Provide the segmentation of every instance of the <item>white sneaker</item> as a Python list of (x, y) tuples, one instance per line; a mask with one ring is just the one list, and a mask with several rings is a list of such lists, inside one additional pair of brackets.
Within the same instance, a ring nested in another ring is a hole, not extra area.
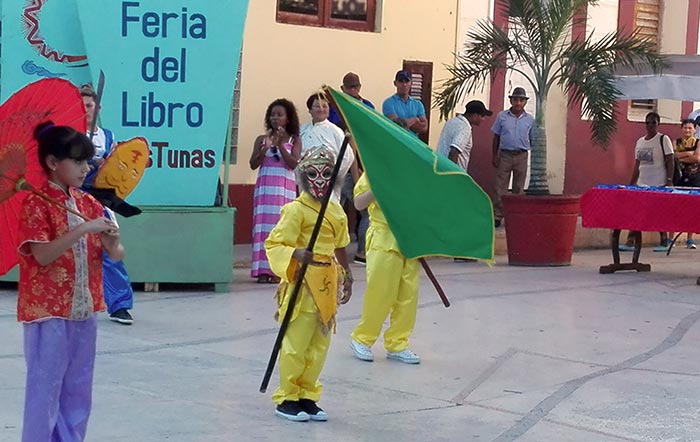
[(408, 364), (420, 364), (420, 357), (412, 351), (408, 349), (406, 349), (400, 352), (387, 352), (387, 358), (399, 361)]
[(371, 348), (368, 346), (360, 343), (352, 339), (351, 340), (350, 345), (356, 357), (361, 360), (371, 362), (375, 359), (374, 358)]

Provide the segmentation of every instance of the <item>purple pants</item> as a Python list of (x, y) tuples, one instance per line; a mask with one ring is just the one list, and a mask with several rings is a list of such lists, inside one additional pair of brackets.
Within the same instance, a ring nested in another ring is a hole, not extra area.
[(24, 349), (27, 368), (27, 375), (22, 442), (80, 442), (84, 440), (91, 408), (93, 376), (96, 347), (96, 319), (95, 316), (83, 321), (56, 319), (24, 324)]

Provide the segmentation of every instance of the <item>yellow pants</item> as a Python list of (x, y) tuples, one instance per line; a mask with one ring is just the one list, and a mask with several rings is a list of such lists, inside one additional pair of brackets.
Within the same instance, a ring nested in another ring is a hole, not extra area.
[(296, 318), (291, 321), (282, 342), (279, 359), (280, 385), (274, 393), (272, 399), (275, 403), (280, 404), (286, 400), (295, 401), (302, 399), (309, 399), (315, 402), (319, 401), (322, 391), (322, 385), (317, 381), (324, 366), (330, 342), (330, 332), (324, 336), (321, 330), (318, 314), (312, 297), (304, 291), (300, 295), (301, 308)]
[(387, 351), (392, 352), (399, 352), (407, 348), (410, 335), (415, 325), (418, 300), (419, 276), (419, 262), (414, 259), (407, 259), (399, 252), (374, 249), (370, 246), (366, 254), (367, 262), (367, 288), (364, 296), (362, 316), (360, 322), (351, 334), (353, 340), (372, 347), (381, 332), (383, 323), (387, 316), (391, 313), (389, 326), (384, 333), (384, 344)]

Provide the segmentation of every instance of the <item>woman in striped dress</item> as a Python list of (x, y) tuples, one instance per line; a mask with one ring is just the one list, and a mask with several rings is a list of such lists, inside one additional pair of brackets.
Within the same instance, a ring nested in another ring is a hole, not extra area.
[(280, 280), (272, 273), (264, 248), (264, 242), (279, 219), (282, 206), (296, 199), (296, 185), (293, 171), (301, 154), (302, 145), (299, 135), (299, 120), (294, 104), (287, 99), (277, 99), (267, 107), (265, 118), (266, 133), (256, 138), (250, 160), (251, 170), (259, 169), (254, 194), (253, 249), (251, 275), (259, 283), (276, 283)]

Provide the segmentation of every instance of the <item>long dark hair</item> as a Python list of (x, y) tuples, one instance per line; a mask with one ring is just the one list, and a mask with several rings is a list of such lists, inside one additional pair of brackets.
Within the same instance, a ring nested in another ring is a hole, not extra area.
[(48, 174), (49, 170), (46, 160), (49, 155), (54, 156), (57, 160), (72, 159), (79, 161), (91, 159), (94, 155), (95, 151), (93, 145), (86, 135), (68, 126), (56, 126), (51, 120), (38, 125), (35, 129), (33, 133), (35, 139), (38, 143), (38, 155), (42, 167)]
[(294, 137), (298, 137), (300, 132), (300, 127), (298, 115), (294, 104), (290, 101), (283, 98), (279, 98), (270, 103), (266, 110), (265, 119), (265, 127), (269, 130), (275, 130), (271, 127), (270, 118), (272, 109), (276, 106), (280, 106), (284, 108), (286, 112), (288, 122), (285, 128), (286, 132)]

